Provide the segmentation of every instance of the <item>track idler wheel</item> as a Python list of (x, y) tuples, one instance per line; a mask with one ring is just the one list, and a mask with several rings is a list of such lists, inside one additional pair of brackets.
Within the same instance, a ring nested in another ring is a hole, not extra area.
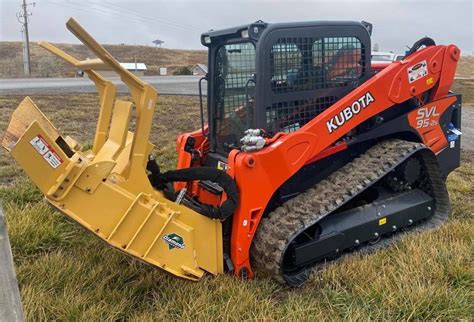
[(420, 179), (422, 166), (420, 160), (417, 158), (411, 158), (403, 163), (392, 171), (386, 178), (386, 182), (390, 189), (396, 192), (406, 191), (411, 188), (411, 187), (416, 181)]

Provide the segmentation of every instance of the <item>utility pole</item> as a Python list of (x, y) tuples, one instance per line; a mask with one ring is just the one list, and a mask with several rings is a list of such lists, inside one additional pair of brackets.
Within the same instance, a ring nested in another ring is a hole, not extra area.
[(28, 17), (32, 15), (32, 14), (28, 12), (28, 6), (35, 6), (35, 3), (26, 3), (26, 0), (22, 0), (22, 6), (21, 4), (22, 12), (17, 13), (17, 17), (18, 21), (22, 24), (22, 28), (21, 32), (24, 34), (23, 41), (23, 61), (24, 73), (26, 76), (30, 76), (31, 68), (30, 55), (29, 38), (28, 21)]

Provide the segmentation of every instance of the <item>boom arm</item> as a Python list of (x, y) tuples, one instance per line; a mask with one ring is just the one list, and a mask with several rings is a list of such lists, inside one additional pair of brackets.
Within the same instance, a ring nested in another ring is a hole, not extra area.
[[(410, 56), (406, 60), (394, 63), (370, 79), (365, 83), (347, 95), (307, 124), (302, 128), (301, 132), (317, 135), (318, 139), (311, 154), (316, 155), (363, 122), (398, 103), (402, 103), (410, 98), (418, 96), (432, 89), (435, 90), (432, 98), (438, 99), (446, 96), (454, 80), (454, 75), (460, 51), (456, 46), (431, 46)], [(418, 69), (426, 68), (427, 74), (411, 82), (409, 71), (419, 64), (424, 62), (427, 66)], [(360, 111), (356, 113), (359, 109), (360, 104)]]

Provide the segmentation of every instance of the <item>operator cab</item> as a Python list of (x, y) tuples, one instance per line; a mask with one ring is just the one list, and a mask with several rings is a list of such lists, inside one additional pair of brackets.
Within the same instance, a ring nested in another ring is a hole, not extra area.
[(371, 77), (371, 49), (370, 37), (372, 25), (365, 22), (311, 22), (270, 24), (260, 21), (251, 24), (202, 34), (201, 43), (208, 48), (208, 117), (210, 150), (223, 157), (227, 157), (229, 151), (240, 146), (240, 140), (247, 129), (264, 129), (269, 136), (279, 132), (292, 132), (299, 129), (342, 97)]

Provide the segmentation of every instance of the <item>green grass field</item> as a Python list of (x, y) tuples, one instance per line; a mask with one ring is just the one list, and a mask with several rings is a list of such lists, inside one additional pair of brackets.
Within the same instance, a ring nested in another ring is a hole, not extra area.
[[(325, 271), (315, 274), (304, 287), (296, 289), (287, 288), (269, 279), (259, 278), (249, 281), (243, 281), (231, 276), (206, 276), (198, 284), (177, 279), (156, 268), (140, 263), (112, 249), (47, 205), (40, 194), (2, 149), (0, 159), (0, 194), (7, 216), (9, 230), (25, 313), (27, 320), (190, 320), (194, 321), (221, 320), (315, 320), (364, 319), (381, 320), (416, 319), (471, 320), (474, 314), (474, 152), (463, 151), (462, 166), (448, 177), (448, 184), (453, 210), (450, 220), (441, 229), (407, 237), (394, 247), (369, 255), (355, 255), (328, 267)], [(197, 98), (160, 96), (151, 140), (156, 146), (157, 160), (167, 170), (175, 165), (175, 138), (178, 133), (199, 127)], [(86, 143), (90, 143), (98, 113), (96, 95), (82, 94), (73, 96), (36, 95), (32, 97), (38, 105), (64, 133)], [(17, 96), (2, 96), (0, 100), (0, 130), (4, 130), (10, 114), (23, 97)]]

